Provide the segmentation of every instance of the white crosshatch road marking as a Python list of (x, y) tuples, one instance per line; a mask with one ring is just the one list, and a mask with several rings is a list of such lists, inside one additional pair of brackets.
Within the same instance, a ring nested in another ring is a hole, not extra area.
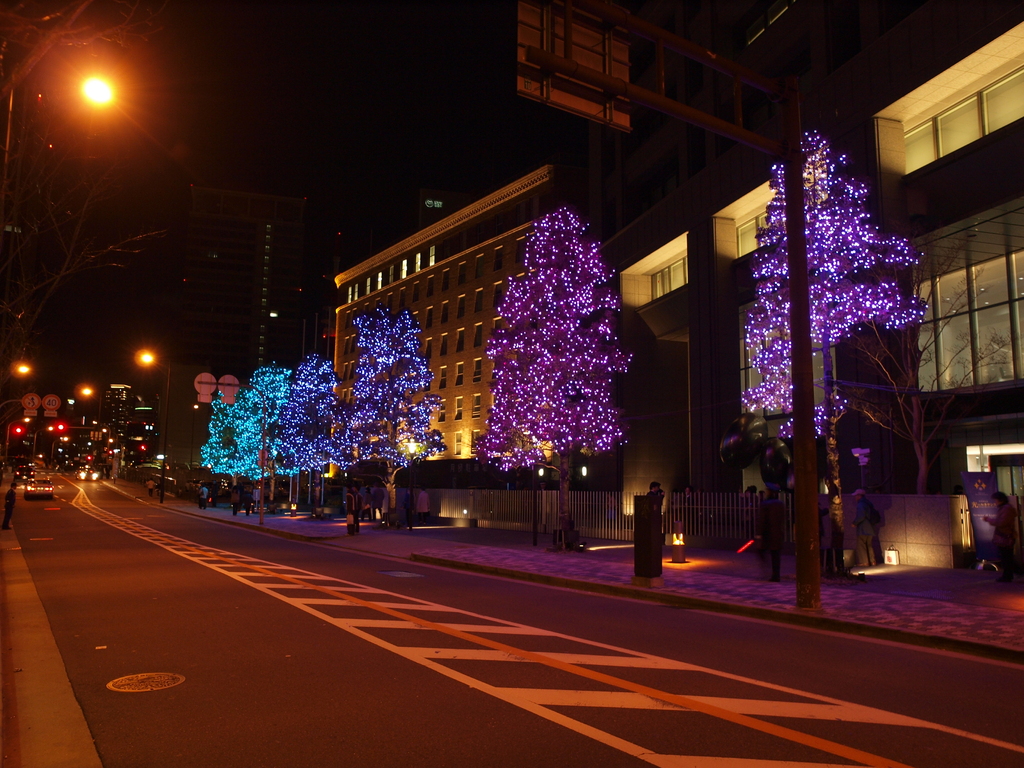
[[(91, 503), (81, 490), (72, 505), (96, 519), (213, 570), (320, 619), (366, 641), (571, 730), (662, 768), (785, 768), (789, 766), (825, 766), (834, 764), (654, 753), (647, 748), (573, 718), (550, 707), (673, 710), (684, 718), (698, 712), (766, 732), (799, 744), (874, 766), (898, 766), (902, 763), (752, 718), (830, 721), (928, 729), (972, 740), (1024, 755), (1024, 746), (890, 712), (684, 662), (655, 656), (479, 614), (190, 542), (108, 512)], [(666, 693), (591, 670), (601, 668), (674, 670), (700, 673), (769, 690), (805, 701), (730, 698)], [(498, 687), (441, 662), (458, 662), (541, 663), (625, 689), (610, 691)], [(503, 636), (512, 644), (516, 636), (568, 641), (592, 649), (594, 653), (524, 651), (489, 636)], [(491, 647), (456, 649), (416, 644), (417, 639), (428, 639), (431, 632), (440, 632)], [(386, 640), (367, 630), (411, 630), (407, 644)], [(387, 619), (333, 615), (341, 609), (347, 614), (373, 610), (392, 616)], [(420, 611), (439, 619), (455, 613), (464, 621), (440, 622), (415, 615)], [(320, 592), (316, 597), (301, 595), (302, 590)]]

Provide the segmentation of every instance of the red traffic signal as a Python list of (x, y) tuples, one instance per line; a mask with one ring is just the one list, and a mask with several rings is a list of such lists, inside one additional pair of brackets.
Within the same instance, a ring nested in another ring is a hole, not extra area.
[(63, 433), (67, 430), (67, 424), (63, 422), (55, 422), (54, 427), (55, 431)]
[(20, 436), (25, 434), (26, 428), (22, 424), (16, 423), (11, 425), (11, 434), (15, 436)]

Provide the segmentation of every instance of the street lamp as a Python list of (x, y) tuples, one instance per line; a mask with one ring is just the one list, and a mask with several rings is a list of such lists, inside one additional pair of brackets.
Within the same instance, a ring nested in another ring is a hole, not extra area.
[[(161, 442), (162, 446), (160, 462), (159, 503), (164, 504), (167, 457), (167, 432), (169, 425), (169, 406), (171, 371), (171, 367), (168, 363), (163, 366), (166, 370), (165, 396), (161, 408), (161, 420), (163, 424), (161, 431)], [(154, 354), (146, 350), (142, 350), (136, 355), (137, 362), (144, 367), (160, 367)]]
[(97, 77), (91, 77), (84, 81), (82, 87), (82, 93), (86, 100), (98, 106), (105, 106), (109, 104), (113, 101), (113, 91), (110, 85), (105, 81)]
[(404, 448), (409, 456), (409, 482), (408, 497), (406, 505), (407, 511), (407, 526), (409, 530), (413, 529), (413, 520), (415, 516), (414, 479), (415, 464), (420, 450), (420, 445), (413, 440), (409, 440), (404, 444)]

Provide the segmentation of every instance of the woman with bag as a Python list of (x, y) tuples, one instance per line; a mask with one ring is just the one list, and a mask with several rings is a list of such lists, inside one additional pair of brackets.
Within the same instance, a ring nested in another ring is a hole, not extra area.
[(1003, 582), (1012, 582), (1015, 567), (1014, 552), (1016, 536), (1016, 510), (1009, 504), (1007, 495), (998, 491), (990, 497), (999, 505), (995, 516), (984, 516), (984, 520), (995, 527), (992, 541), (999, 551), (1003, 574), (996, 581)]

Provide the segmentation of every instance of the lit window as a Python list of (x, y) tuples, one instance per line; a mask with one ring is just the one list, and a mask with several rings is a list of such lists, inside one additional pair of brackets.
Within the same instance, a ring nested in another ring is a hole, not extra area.
[(439, 380), (438, 389), (445, 389), (447, 386), (447, 374), (448, 366), (441, 366), (439, 376)]
[(435, 266), (435, 246), (430, 246), (429, 253), (429, 261), (428, 266)]
[(444, 423), (446, 419), (446, 401), (442, 398), (439, 403), (437, 419), (438, 423)]
[(763, 228), (767, 226), (767, 217), (765, 213), (761, 213), (737, 226), (737, 256), (743, 256), (756, 250), (758, 246), (757, 235), (758, 228)]
[(415, 257), (415, 271), (418, 272), (421, 268), (421, 260), (422, 254), (418, 252)]
[(265, 247), (265, 251), (268, 252), (271, 250), (271, 246), (270, 245), (266, 245)]
[(379, 271), (377, 278), (377, 286), (376, 286), (378, 290), (383, 287), (384, 273)]
[(279, 316), (277, 311), (270, 311), (269, 313), (269, 317), (273, 318), (277, 318)]
[(480, 383), (482, 376), (482, 358), (477, 358), (474, 360), (473, 373), (473, 377), (472, 379), (473, 383)]
[(456, 371), (455, 386), (462, 386), (464, 382), (464, 363), (459, 361), (456, 365)]
[(453, 420), (462, 420), (463, 416), (463, 402), (464, 398), (461, 396), (457, 396), (455, 399), (455, 408)]
[[(454, 456), (461, 456), (463, 447), (463, 436), (461, 432), (456, 432), (454, 438)], [(457, 414), (456, 419), (461, 418), (461, 416)]]
[(401, 263), (400, 276), (404, 279), (408, 274), (408, 259), (404, 259)]
[(472, 411), (471, 416), (474, 420), (480, 418), (481, 414), (481, 407), (482, 395), (478, 393), (473, 395), (472, 406)]
[(652, 299), (657, 298), (685, 285), (687, 281), (687, 257), (685, 256), (666, 267), (651, 275)]

